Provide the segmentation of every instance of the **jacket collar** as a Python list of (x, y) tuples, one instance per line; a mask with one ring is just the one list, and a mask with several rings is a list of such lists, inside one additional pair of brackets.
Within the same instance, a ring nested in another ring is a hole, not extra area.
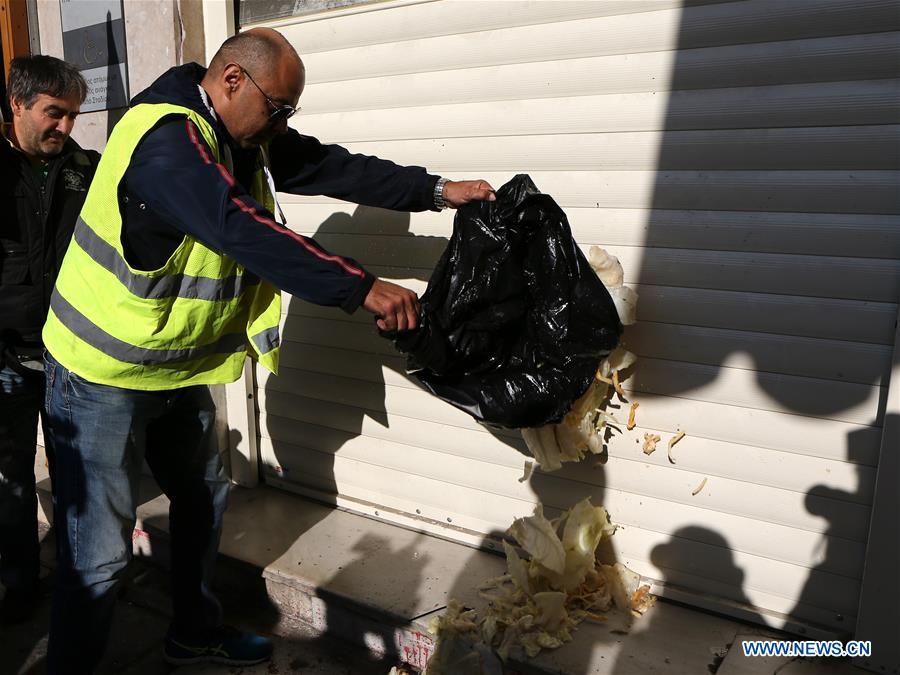
[[(247, 152), (237, 146), (215, 112), (200, 85), (208, 69), (196, 63), (189, 63), (171, 68), (163, 74), (146, 89), (132, 98), (130, 105), (133, 106), (144, 103), (151, 104), (166, 103), (178, 105), (189, 109), (202, 116), (214, 129), (221, 142), (227, 143), (234, 154), (243, 154)], [(256, 156), (255, 150), (249, 154)]]

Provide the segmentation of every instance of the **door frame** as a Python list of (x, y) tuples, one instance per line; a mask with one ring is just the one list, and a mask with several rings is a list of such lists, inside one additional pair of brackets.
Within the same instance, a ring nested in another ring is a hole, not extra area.
[(897, 574), (900, 567), (900, 498), (897, 487), (900, 482), (900, 312), (898, 310), (892, 363), (887, 390), (882, 436), (865, 558), (855, 639), (872, 641), (872, 656), (855, 659), (854, 664), (877, 672), (900, 673), (900, 641), (897, 636), (900, 623), (900, 579)]
[(31, 52), (31, 47), (29, 35), (28, 5), (26, 0), (0, 0), (0, 45), (2, 45), (3, 61), (3, 71), (4, 83), (8, 76), (10, 63), (13, 58), (20, 56), (28, 56)]

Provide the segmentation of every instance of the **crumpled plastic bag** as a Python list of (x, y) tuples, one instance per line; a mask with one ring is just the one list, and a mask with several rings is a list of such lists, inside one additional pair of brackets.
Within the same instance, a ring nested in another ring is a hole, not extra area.
[(460, 207), (455, 218), (453, 234), (421, 299), (423, 311), (418, 329), (392, 335), (396, 348), (407, 355), (407, 369), (431, 392), (484, 423), (507, 428), (537, 427), (559, 422), (592, 382), (599, 362), (617, 345), (622, 329), (614, 302), (573, 239), (565, 214), (549, 195), (541, 194), (528, 175), (518, 175), (498, 190), (496, 202), (476, 202)]

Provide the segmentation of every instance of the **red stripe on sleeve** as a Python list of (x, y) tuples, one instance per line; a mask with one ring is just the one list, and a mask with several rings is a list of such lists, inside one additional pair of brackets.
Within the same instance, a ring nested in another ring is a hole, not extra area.
[[(259, 215), (254, 207), (249, 206), (236, 196), (232, 194), (231, 201), (237, 205), (240, 210), (248, 215), (258, 222), (274, 230), (291, 238), (299, 243), (311, 253), (320, 259), (338, 264), (346, 273), (362, 278), (366, 277), (364, 271), (351, 265), (341, 257), (325, 253), (312, 244), (306, 237), (300, 235), (272, 220)], [(213, 164), (203, 145), (199, 141), (195, 126), (188, 118), (185, 123), (189, 136), (205, 164)], [(214, 164), (230, 188), (234, 188), (236, 181), (224, 166), (220, 163)]]

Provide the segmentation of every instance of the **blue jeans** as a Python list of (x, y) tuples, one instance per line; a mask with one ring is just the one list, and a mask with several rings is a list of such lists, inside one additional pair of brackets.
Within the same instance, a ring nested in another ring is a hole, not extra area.
[(208, 387), (196, 386), (164, 391), (137, 391), (87, 382), (46, 355), (48, 433), (52, 436), (55, 452), (55, 521), (58, 563), (48, 649), (49, 673), (91, 673), (101, 659), (109, 633), (117, 589), (131, 555), (139, 479), (145, 458), (157, 482), (170, 501), (171, 571), (173, 615), (171, 630), (181, 635), (201, 634), (221, 624), (221, 607), (209, 590), (229, 487), (216, 449), (213, 428), (215, 412)]
[(40, 371), (22, 375), (7, 366), (0, 368), (0, 580), (6, 589), (26, 593), (36, 590), (39, 573), (39, 545), (37, 525), (37, 505), (34, 470), (37, 436), (37, 427), (44, 391), (44, 379)]

